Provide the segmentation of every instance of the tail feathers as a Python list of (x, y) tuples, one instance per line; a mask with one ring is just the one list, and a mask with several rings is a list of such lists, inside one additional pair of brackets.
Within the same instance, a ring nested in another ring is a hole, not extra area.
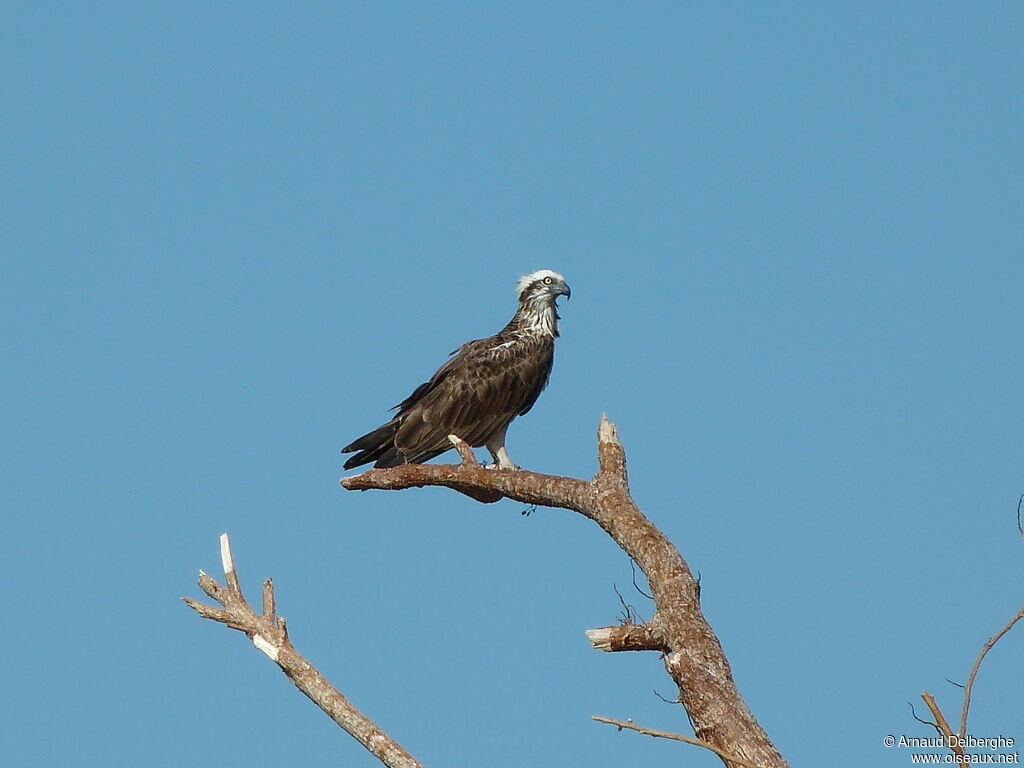
[(374, 466), (376, 468), (388, 468), (401, 465), (407, 462), (404, 455), (392, 444), (381, 454), (376, 459)]
[[(452, 449), (450, 447), (437, 450), (422, 450), (406, 455), (405, 460), (408, 463), (412, 463), (419, 464), (424, 463)], [(398, 463), (402, 463), (400, 460)]]
[[(379, 457), (374, 465), (375, 468), (388, 468), (406, 464), (415, 464), (424, 463), (450, 449), (416, 451), (411, 453), (403, 453), (392, 445), (385, 450)], [(372, 460), (372, 457), (367, 456), (366, 462)]]
[(420, 450), (407, 453), (402, 452), (394, 445), (395, 436), (401, 421), (397, 418), (359, 438), (342, 449), (342, 453), (357, 452), (345, 462), (344, 467), (347, 470), (372, 462), (376, 468), (388, 468), (408, 463), (423, 463), (449, 450), (451, 446), (437, 450)]
[[(396, 419), (379, 427), (354, 441), (342, 449), (342, 453), (358, 452), (344, 463), (344, 469), (350, 469), (377, 460), (377, 466), (393, 466), (404, 462), (394, 445), (394, 438), (400, 422)], [(381, 464), (385, 457), (389, 458), (394, 463)]]

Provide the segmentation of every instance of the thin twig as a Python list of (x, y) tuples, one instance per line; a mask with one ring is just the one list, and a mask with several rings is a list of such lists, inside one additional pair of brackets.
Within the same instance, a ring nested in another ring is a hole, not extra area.
[(928, 721), (923, 719), (916, 714), (916, 711), (912, 702), (908, 702), (909, 705), (912, 712), (912, 715), (916, 721), (934, 728), (941, 734), (941, 730), (938, 725), (938, 724), (932, 721)]
[(665, 703), (675, 705), (682, 704), (678, 697), (674, 699), (669, 699), (663, 696), (654, 688), (653, 692), (655, 696)]
[(636, 570), (636, 565), (634, 561), (630, 560), (631, 569), (632, 573), (632, 582), (635, 589), (643, 596), (653, 601), (653, 596), (649, 594), (639, 587), (637, 583)]
[(626, 729), (657, 738), (663, 738), (682, 742), (707, 749), (711, 751), (728, 762), (749, 768), (760, 768), (756, 764), (743, 759), (700, 739), (685, 736), (677, 733), (651, 729), (636, 725), (630, 721), (623, 721), (595, 715), (591, 718), (596, 721), (616, 726), (619, 730)]
[(638, 616), (633, 606), (627, 604), (617, 587), (617, 585), (613, 583), (613, 589), (618, 598), (623, 610), (622, 623), (627, 624), (635, 623)]
[(1017, 508), (1017, 524), (1019, 533), (1022, 539), (1024, 539), (1024, 526), (1022, 526), (1022, 514), (1021, 516), (1022, 503), (1024, 503), (1024, 494), (1021, 494), (1018, 501)]
[(961, 715), (959, 735), (962, 737), (967, 735), (967, 723), (973, 686), (980, 667), (983, 660), (992, 647), (1020, 620), (1024, 617), (1024, 605), (1009, 621), (1009, 622), (984, 644), (973, 666), (964, 686), (964, 698)]

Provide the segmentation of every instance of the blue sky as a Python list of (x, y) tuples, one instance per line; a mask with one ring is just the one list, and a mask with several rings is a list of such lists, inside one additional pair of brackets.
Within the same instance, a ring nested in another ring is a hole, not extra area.
[[(436, 488), (393, 494), (343, 492), (339, 448), (379, 422), (461, 342), (493, 333), (511, 317), (519, 274), (553, 267), (571, 284), (551, 384), (532, 413), (509, 430), (510, 455), (528, 469), (587, 477), (595, 470), (595, 431), (603, 410), (617, 423), (628, 453), (635, 498), (702, 575), (704, 605), (750, 706), (793, 765), (908, 765), (909, 753), (882, 747), (885, 734), (932, 735), (912, 720), (907, 703), (928, 689), (955, 718), (958, 689), (981, 645), (1020, 606), (1024, 558), (1012, 515), (1024, 486), (1021, 407), (1024, 172), (1024, 9), (1013, 3), (548, 4), (81, 4), (40, 2), (7, 8), (0, 30), (0, 223), (2, 227), (0, 441), (6, 627), (3, 678), (5, 759), (8, 765), (377, 764), (297, 692), (242, 636), (196, 618), (180, 603), (201, 568), (218, 571), (217, 534), (231, 532), (244, 587), (272, 575), (296, 645), (346, 694), (426, 765), (720, 764), (694, 748), (622, 733), (588, 720), (595, 713), (686, 733), (685, 713), (654, 696), (673, 694), (656, 656), (590, 652), (582, 631), (616, 621), (615, 584), (646, 614), (625, 557), (593, 524), (560, 510), (524, 515), (513, 501), (485, 507)], [(1021, 628), (990, 653), (975, 689), (972, 732), (1024, 739)]]

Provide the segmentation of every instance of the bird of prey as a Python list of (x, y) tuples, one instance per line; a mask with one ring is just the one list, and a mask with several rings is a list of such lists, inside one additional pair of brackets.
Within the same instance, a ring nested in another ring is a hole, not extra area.
[(570, 289), (561, 275), (551, 270), (541, 270), (520, 278), (518, 285), (519, 306), (511, 321), (496, 335), (462, 344), (428, 381), (416, 388), (410, 396), (393, 408), (398, 413), (390, 421), (354, 441), (343, 449), (341, 453), (356, 453), (344, 463), (345, 470), (372, 462), (379, 469), (407, 463), (423, 463), (453, 448), (448, 435), (455, 435), (474, 447), (486, 446), (494, 461), (488, 468), (520, 469), (511, 462), (505, 447), (506, 430), (513, 419), (529, 411), (548, 382), (553, 363), (554, 341), (558, 336), (556, 300), (561, 296), (570, 297)]

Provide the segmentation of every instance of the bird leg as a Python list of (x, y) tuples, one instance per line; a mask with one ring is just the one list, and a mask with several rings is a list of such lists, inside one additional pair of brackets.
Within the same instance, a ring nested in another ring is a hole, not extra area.
[(504, 444), (504, 439), (507, 426), (491, 438), (485, 445), (493, 458), (493, 464), (484, 465), (486, 469), (507, 469), (518, 470), (522, 468), (514, 464), (510, 459)]

